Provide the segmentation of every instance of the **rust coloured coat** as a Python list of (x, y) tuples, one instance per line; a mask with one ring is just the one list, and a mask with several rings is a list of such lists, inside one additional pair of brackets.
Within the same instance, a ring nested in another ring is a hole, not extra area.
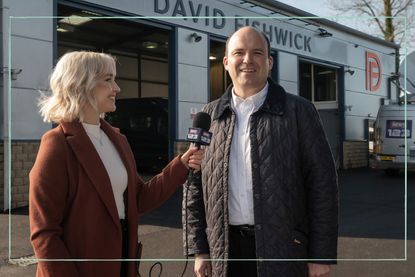
[[(61, 123), (61, 124), (43, 136), (35, 164), (30, 173), (29, 213), (32, 244), (38, 259), (99, 259), (95, 261), (40, 261), (38, 265), (37, 276), (58, 276), (62, 277), (91, 276), (109, 277), (120, 276), (121, 261), (98, 261), (103, 259), (120, 259), (122, 248), (122, 230), (108, 174), (99, 156), (80, 122)], [(145, 184), (138, 175), (133, 155), (126, 138), (102, 119), (101, 127), (117, 149), (128, 174), (128, 182), (125, 198), (125, 203), (128, 220), (128, 258), (138, 259), (141, 251), (137, 231), (139, 220), (139, 215), (156, 207), (166, 200), (175, 190), (185, 182), (188, 170), (177, 156), (162, 172)], [(138, 264), (131, 261), (128, 265), (128, 277), (136, 276)]]

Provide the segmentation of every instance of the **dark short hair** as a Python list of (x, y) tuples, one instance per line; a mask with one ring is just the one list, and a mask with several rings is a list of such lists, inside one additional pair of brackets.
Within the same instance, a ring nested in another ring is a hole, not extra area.
[[(258, 32), (260, 34), (261, 34), (264, 39), (265, 39), (267, 47), (267, 52), (268, 56), (271, 56), (271, 52), (270, 41), (269, 39), (264, 32), (253, 27), (249, 27), (251, 28)], [(225, 55), (226, 56), (227, 56), (228, 46), (229, 42), (231, 38), (239, 29), (235, 31), (227, 38), (226, 42)], [(243, 26), (246, 27), (248, 26)]]

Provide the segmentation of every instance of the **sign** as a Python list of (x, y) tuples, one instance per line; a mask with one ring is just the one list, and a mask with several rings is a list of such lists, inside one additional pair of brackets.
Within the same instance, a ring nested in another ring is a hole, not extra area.
[(381, 63), (378, 57), (375, 53), (368, 51), (366, 51), (366, 90), (372, 91), (376, 91), (379, 90), (381, 84), (382, 74)]
[(387, 120), (386, 123), (386, 138), (411, 138), (412, 136), (412, 120), (407, 120), (407, 125), (405, 129), (405, 121), (403, 120)]
[(193, 128), (189, 128), (187, 135), (187, 141), (196, 143), (202, 145), (209, 145), (211, 141), (212, 133), (205, 131), (200, 128), (196, 128), (192, 127)]
[(225, 31), (228, 35), (242, 27), (247, 26), (251, 26), (263, 31), (268, 38), (270, 42), (271, 47), (286, 48), (295, 50), (301, 53), (312, 53), (313, 39), (314, 33), (304, 33), (297, 28), (295, 29), (289, 27), (289, 24), (281, 24), (283, 21), (273, 21), (272, 18), (261, 18), (255, 17), (255, 13), (249, 14), (239, 14), (246, 10), (240, 9), (229, 9), (229, 5), (220, 5), (213, 7), (205, 1), (195, 0), (154, 0), (153, 13), (158, 16), (165, 16), (177, 18), (182, 18), (182, 20), (189, 23), (193, 29), (197, 24), (199, 28), (206, 30), (210, 28), (217, 32)]

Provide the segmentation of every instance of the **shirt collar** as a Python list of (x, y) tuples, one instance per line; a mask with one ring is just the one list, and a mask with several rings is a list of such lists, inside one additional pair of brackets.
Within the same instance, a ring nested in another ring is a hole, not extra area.
[(257, 93), (244, 99), (241, 97), (237, 96), (235, 92), (234, 93), (234, 88), (232, 88), (232, 107), (238, 107), (242, 102), (247, 101), (252, 102), (253, 105), (255, 110), (259, 109), (260, 107), (264, 102), (268, 92), (268, 89), (269, 85), (267, 81), (265, 85), (258, 93)]

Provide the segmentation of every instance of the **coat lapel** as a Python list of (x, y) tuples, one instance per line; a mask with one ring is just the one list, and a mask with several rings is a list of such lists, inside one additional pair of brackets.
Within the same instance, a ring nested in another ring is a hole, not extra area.
[(62, 122), (60, 125), (67, 139), (67, 140), (80, 164), (84, 169), (88, 177), (102, 200), (115, 224), (119, 225), (120, 223), (118, 214), (112, 189), (108, 174), (94, 146), (82, 126), (80, 122)]

